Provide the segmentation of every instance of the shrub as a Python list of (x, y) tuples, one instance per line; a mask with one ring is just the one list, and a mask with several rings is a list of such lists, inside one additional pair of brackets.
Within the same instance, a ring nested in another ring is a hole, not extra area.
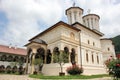
[(120, 59), (114, 59), (112, 58), (105, 61), (106, 66), (108, 69), (109, 74), (115, 77), (116, 78), (120, 78)]
[(81, 68), (77, 65), (75, 64), (67, 68), (67, 70), (66, 70), (68, 74), (73, 75), (81, 75), (79, 74), (83, 73), (83, 68)]

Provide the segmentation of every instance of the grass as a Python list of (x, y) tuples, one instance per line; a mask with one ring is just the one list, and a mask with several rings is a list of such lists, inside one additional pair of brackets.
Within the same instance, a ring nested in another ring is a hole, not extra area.
[(71, 76), (73, 75), (60, 76), (45, 76), (40, 74), (36, 75), (31, 75), (33, 74), (29, 75), (29, 77), (33, 78), (44, 79), (91, 79), (96, 78), (109, 77), (109, 75), (108, 74), (94, 75), (89, 76), (83, 75), (77, 75)]

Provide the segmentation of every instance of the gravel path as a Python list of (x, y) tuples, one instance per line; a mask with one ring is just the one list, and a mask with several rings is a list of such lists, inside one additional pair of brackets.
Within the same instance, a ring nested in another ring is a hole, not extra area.
[[(29, 78), (28, 75), (10, 75), (4, 74), (0, 74), (0, 80), (47, 80), (45, 79), (39, 79)], [(105, 78), (101, 78), (91, 79), (70, 79), (71, 80), (114, 80), (109, 77), (103, 77)], [(46, 79), (49, 80), (53, 80), (51, 79)], [(65, 79), (61, 79), (59, 80), (63, 80)], [(56, 80), (58, 79), (53, 79)], [(69, 79), (68, 79), (68, 80), (69, 80)]]

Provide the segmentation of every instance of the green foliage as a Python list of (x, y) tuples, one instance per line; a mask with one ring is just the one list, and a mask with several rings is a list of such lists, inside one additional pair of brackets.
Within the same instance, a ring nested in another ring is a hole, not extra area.
[(38, 58), (34, 60), (34, 64), (36, 65), (40, 65), (43, 64), (43, 60), (40, 58)]
[(116, 53), (120, 53), (120, 35), (117, 36), (113, 38), (111, 38), (113, 42), (113, 43), (115, 46), (115, 51)]
[(110, 71), (108, 71), (110, 75), (112, 75), (117, 78), (120, 78), (120, 59), (109, 59), (108, 61), (107, 59), (105, 63), (109, 70)]
[(83, 73), (83, 69), (78, 66), (78, 65), (75, 64), (67, 68), (67, 70), (66, 70), (68, 74), (73, 75), (81, 75), (79, 74)]
[(68, 62), (68, 57), (69, 55), (61, 51), (61, 53), (59, 54), (54, 54), (53, 61), (54, 63), (58, 63), (60, 65), (61, 71), (62, 72), (63, 72), (63, 68), (62, 68), (64, 64)]
[(64, 80), (68, 79), (66, 80), (71, 79), (90, 79), (97, 78), (108, 77), (110, 76), (106, 74), (96, 75), (87, 76), (85, 75), (76, 75), (72, 76), (74, 75), (61, 76), (43, 76), (42, 74), (34, 75), (33, 74), (28, 76), (32, 78), (45, 79), (53, 79), (57, 80), (60, 79)]

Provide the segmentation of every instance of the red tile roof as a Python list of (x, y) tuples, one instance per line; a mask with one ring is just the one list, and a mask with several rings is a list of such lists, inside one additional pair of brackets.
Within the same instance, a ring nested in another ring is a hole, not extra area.
[(11, 54), (22, 55), (27, 55), (27, 50), (22, 48), (18, 48), (12, 47), (10, 48), (9, 46), (1, 45), (0, 46), (0, 52)]

